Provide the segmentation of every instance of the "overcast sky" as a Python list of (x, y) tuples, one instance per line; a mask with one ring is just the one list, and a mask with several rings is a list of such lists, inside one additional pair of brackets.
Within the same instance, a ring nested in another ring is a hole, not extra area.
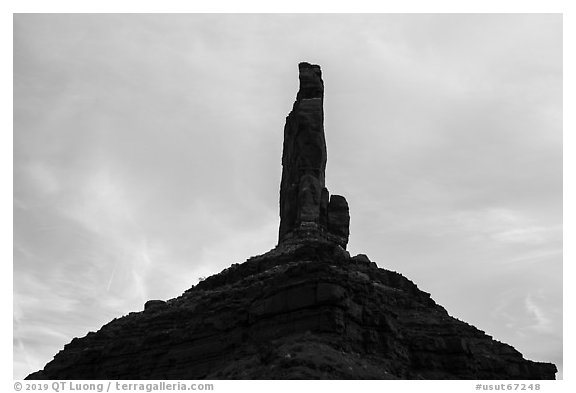
[(17, 15), (14, 20), (14, 378), (21, 378), (42, 367), (75, 336), (82, 336), (129, 312), (142, 310), (145, 300), (174, 298), (203, 278), (276, 246), (283, 125), (298, 90), (298, 61), (321, 64), (325, 86), (325, 128), (328, 152), (326, 183), (331, 193), (346, 195), (351, 210), (350, 253), (365, 253), (380, 266), (404, 274), (456, 317), (515, 347), (528, 359), (553, 362), (562, 370), (562, 16), (557, 14), (343, 15), (97, 15)]

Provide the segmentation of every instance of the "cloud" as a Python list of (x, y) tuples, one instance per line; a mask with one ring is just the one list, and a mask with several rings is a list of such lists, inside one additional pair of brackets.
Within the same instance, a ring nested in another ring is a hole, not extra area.
[(544, 309), (534, 300), (532, 296), (526, 296), (525, 301), (525, 306), (530, 315), (535, 319), (535, 323), (527, 328), (532, 329), (540, 333), (553, 333), (555, 329), (554, 328), (553, 321), (549, 318)]
[(504, 242), (532, 244), (542, 244), (546, 242), (551, 235), (555, 235), (556, 237), (561, 236), (561, 228), (556, 227), (552, 227), (528, 226), (530, 227), (517, 228), (497, 233), (492, 236), (497, 240)]
[(60, 186), (58, 180), (54, 174), (46, 164), (39, 162), (33, 162), (23, 167), (22, 169), (24, 180), (27, 180), (34, 189), (34, 194), (35, 192), (39, 198), (48, 197), (56, 193), (60, 190)]
[(539, 250), (532, 252), (524, 253), (504, 261), (503, 264), (530, 263), (549, 263), (551, 259), (555, 260), (560, 256), (560, 263), (562, 259), (563, 252), (562, 247), (558, 249), (549, 249)]
[(454, 214), (450, 222), (456, 225), (451, 225), (452, 230), (463, 230), (469, 233), (469, 238), (473, 240), (477, 240), (483, 237), (487, 237), (498, 242), (507, 243), (516, 243), (530, 245), (538, 245), (547, 243), (548, 241), (561, 238), (561, 227), (555, 226), (550, 227), (544, 226), (534, 225), (534, 220), (527, 216), (515, 210), (504, 208), (487, 208), (487, 209), (468, 211), (461, 211)]
[(120, 235), (127, 230), (137, 226), (134, 216), (134, 206), (136, 200), (130, 201), (119, 177), (114, 175), (111, 168), (104, 166), (84, 175), (83, 182), (78, 185), (76, 192), (69, 206), (64, 206), (62, 213), (97, 235), (111, 237)]

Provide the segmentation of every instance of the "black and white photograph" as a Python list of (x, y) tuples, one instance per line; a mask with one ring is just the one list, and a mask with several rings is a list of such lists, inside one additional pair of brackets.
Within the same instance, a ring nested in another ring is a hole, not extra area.
[(562, 13), (220, 13), (14, 13), (13, 26), (13, 379), (43, 380), (563, 380), (563, 17)]

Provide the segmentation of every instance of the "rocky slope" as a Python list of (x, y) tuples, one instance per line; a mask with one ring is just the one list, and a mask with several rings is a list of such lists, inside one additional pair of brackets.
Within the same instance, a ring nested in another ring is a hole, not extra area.
[(351, 256), (338, 245), (325, 241), (311, 240), (280, 246), (265, 254), (233, 266), (203, 281), (177, 298), (167, 301), (148, 301), (144, 310), (112, 321), (97, 332), (71, 341), (43, 370), (30, 375), (29, 379), (434, 379), (554, 379), (556, 368), (553, 364), (527, 361), (513, 347), (496, 341), (478, 329), (454, 318), (409, 280), (398, 273), (379, 268), (364, 255)]

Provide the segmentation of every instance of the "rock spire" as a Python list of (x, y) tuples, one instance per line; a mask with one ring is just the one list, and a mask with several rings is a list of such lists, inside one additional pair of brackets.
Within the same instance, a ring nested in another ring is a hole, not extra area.
[(348, 238), (348, 206), (344, 197), (328, 194), (325, 184), (326, 150), (323, 127), (323, 84), (319, 65), (300, 63), (300, 87), (294, 107), (286, 122), (280, 200), (281, 219), (279, 245), (270, 251), (233, 265), (199, 282), (174, 299), (146, 301), (142, 310), (116, 318), (96, 331), (71, 340), (43, 369), (28, 375), (28, 380), (105, 380), (292, 379), (419, 379), (519, 380), (554, 379), (557, 369), (554, 364), (527, 360), (516, 349), (453, 317), (426, 292), (400, 273), (381, 268), (364, 254), (352, 256), (345, 249)]
[(324, 87), (320, 66), (303, 62), (299, 66), (299, 75), (300, 87), (292, 110), (287, 117), (284, 132), (282, 163), (283, 168), (280, 192), (280, 215), (279, 244), (308, 238), (328, 240), (339, 245), (345, 249), (348, 242), (349, 232), (349, 210), (347, 201), (343, 196), (335, 195), (330, 196), (325, 184), (325, 172), (327, 160), (326, 141), (325, 142), (323, 103)]

